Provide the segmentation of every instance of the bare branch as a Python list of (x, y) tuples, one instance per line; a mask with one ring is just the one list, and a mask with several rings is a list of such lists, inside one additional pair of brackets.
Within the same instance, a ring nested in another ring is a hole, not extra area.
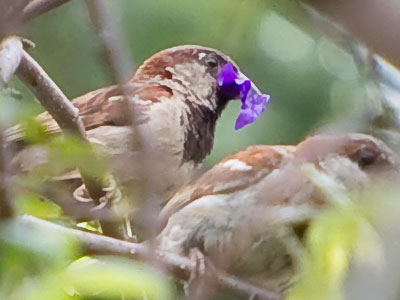
[(77, 134), (82, 138), (86, 137), (85, 129), (82, 121), (79, 116), (79, 110), (72, 104), (58, 87), (35, 60), (25, 51), (23, 51), (21, 61), (16, 73), (20, 80), (26, 84), (35, 95), (41, 104), (52, 116), (63, 130), (69, 130)]
[[(0, 219), (11, 218), (14, 214), (14, 206), (13, 208), (12, 203), (10, 200), (9, 189), (7, 189), (7, 176), (5, 160), (6, 158), (4, 149), (2, 141), (3, 142), (2, 136), (0, 136)], [(3, 132), (1, 129), (1, 133)]]
[[(68, 99), (37, 62), (25, 51), (23, 51), (20, 64), (16, 71), (16, 74), (21, 81), (25, 83), (35, 95), (38, 100), (41, 104), (50, 114), (55, 120), (63, 131), (64, 132), (71, 132), (75, 134), (83, 140), (86, 140), (86, 134), (84, 125), (79, 115), (79, 111)], [(81, 172), (82, 179), (84, 182), (90, 195), (94, 199), (99, 199), (104, 193), (101, 188), (101, 184), (97, 180), (87, 176)]]
[[(57, 232), (57, 234), (62, 234), (70, 236), (78, 240), (83, 245), (86, 252), (90, 254), (102, 254), (126, 256), (134, 258), (148, 259), (149, 254), (155, 253), (147, 245), (128, 242), (92, 233), (68, 228), (46, 221), (30, 216), (24, 216), (16, 219), (18, 222), (31, 228), (38, 228)], [(240, 280), (237, 278), (215, 269), (215, 267), (208, 268), (207, 276), (216, 280), (223, 286), (245, 294), (258, 299), (273, 300), (278, 300), (282, 298), (275, 293)], [(166, 265), (172, 270), (180, 269), (188, 273), (195, 270), (196, 264), (190, 259), (170, 253), (158, 253), (158, 259)]]
[(71, 0), (33, 0), (28, 3), (23, 10), (22, 21), (26, 22), (43, 14)]
[(21, 12), (29, 0), (12, 0), (14, 1), (6, 0), (0, 0), (0, 40), (7, 36), (12, 35), (17, 35), (22, 33), (24, 28), (21, 18)]
[[(125, 89), (125, 84), (128, 80), (133, 70), (133, 66), (132, 59), (116, 24), (116, 20), (120, 19), (116, 10), (116, 5), (110, 5), (110, 2), (99, 0), (85, 0), (92, 23), (101, 40), (104, 50), (103, 55), (113, 79), (119, 86), (123, 95), (124, 95), (127, 117), (134, 129), (135, 135), (132, 139), (134, 139), (142, 158), (140, 162), (136, 161), (132, 163), (137, 165), (141, 163), (142, 177), (140, 184), (135, 184), (135, 189), (134, 194), (140, 199), (144, 199), (143, 203), (147, 207), (140, 209), (140, 215), (146, 215), (146, 220), (157, 220), (158, 208), (153, 206), (155, 202), (149, 200), (150, 191), (152, 190), (151, 184), (144, 179), (149, 178), (148, 173), (152, 168), (147, 165), (148, 158), (146, 158), (147, 152), (143, 149), (142, 138), (143, 134), (135, 124), (137, 118), (136, 113), (129, 104), (130, 95), (128, 90)], [(119, 237), (118, 233), (120, 230), (115, 228), (121, 227), (118, 223), (108, 222), (102, 222), (102, 227), (105, 233), (110, 236)], [(157, 222), (153, 222), (150, 224), (143, 224), (139, 227), (147, 228), (149, 233), (158, 227)], [(125, 191), (129, 194), (131, 187), (125, 187)]]
[(342, 0), (333, 1), (327, 0), (301, 0), (308, 4), (318, 11), (325, 15), (353, 34), (371, 49), (397, 66), (400, 66), (400, 40), (397, 33), (400, 26), (400, 18), (398, 17), (400, 12), (400, 6), (398, 0), (387, 0), (383, 2), (378, 0), (352, 0), (354, 1)]
[[(91, 21), (97, 33), (99, 34), (104, 50), (103, 54), (111, 75), (112, 75), (114, 82), (119, 85), (122, 93), (125, 97), (126, 109), (127, 116), (131, 121), (133, 127), (136, 119), (135, 112), (131, 112), (131, 108), (128, 103), (129, 93), (125, 88), (125, 83), (127, 82), (133, 71), (133, 67), (132, 58), (129, 53), (120, 32), (115, 23), (115, 20), (119, 19), (119, 18), (115, 11), (115, 5), (111, 5), (103, 0), (86, 0), (85, 2), (87, 6)], [(135, 128), (135, 135), (141, 135), (140, 131)], [(140, 144), (141, 138), (138, 137), (134, 139)]]
[[(344, 27), (347, 24), (340, 24), (327, 17), (307, 4), (302, 4), (305, 14), (312, 25), (313, 31), (320, 35), (321, 31), (339, 45), (351, 54), (361, 76), (363, 83), (366, 87), (366, 91), (370, 99), (374, 99), (375, 109), (367, 106), (364, 112), (361, 111), (362, 116), (357, 127), (352, 130), (359, 131), (361, 130), (379, 137), (394, 148), (398, 148), (400, 143), (399, 135), (400, 129), (400, 109), (398, 105), (398, 100), (400, 93), (400, 71), (388, 61), (366, 45), (362, 43), (358, 36), (354, 35)], [(353, 115), (352, 123), (355, 124)], [(341, 125), (344, 120), (340, 120)]]
[(87, 5), (91, 20), (95, 29), (99, 35), (103, 44), (104, 50), (104, 56), (110, 69), (110, 74), (112, 75), (115, 82), (121, 85), (127, 81), (131, 75), (133, 70), (132, 58), (129, 53), (120, 32), (117, 27), (115, 21), (119, 18), (115, 18), (115, 4), (111, 5), (107, 4), (102, 0), (86, 0), (86, 5)]

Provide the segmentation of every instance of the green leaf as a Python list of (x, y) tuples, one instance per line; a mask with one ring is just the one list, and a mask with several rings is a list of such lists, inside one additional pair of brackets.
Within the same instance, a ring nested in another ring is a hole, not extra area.
[(19, 210), (19, 214), (26, 214), (45, 219), (56, 219), (61, 217), (62, 213), (61, 208), (53, 202), (47, 201), (41, 198), (37, 195), (33, 193), (21, 193), (16, 198), (16, 202)]
[(343, 283), (352, 257), (357, 256), (365, 259), (365, 251), (375, 254), (371, 258), (379, 262), (382, 255), (379, 239), (369, 217), (370, 215), (364, 207), (353, 202), (346, 205), (337, 205), (328, 209), (314, 220), (307, 234), (307, 250), (303, 259), (303, 274), (301, 278), (291, 291), (287, 299), (292, 300), (301, 300), (305, 299), (309, 300), (326, 299), (339, 300), (343, 297), (342, 293)]
[(64, 274), (64, 281), (70, 285), (66, 288), (70, 295), (75, 291), (75, 293), (86, 297), (96, 295), (108, 298), (141, 299), (157, 299), (164, 300), (173, 299), (173, 294), (171, 285), (160, 272), (140, 263), (125, 258), (109, 257), (105, 257), (93, 258), (85, 257), (73, 262)]
[(51, 266), (56, 265), (65, 265), (71, 261), (77, 252), (78, 246), (74, 239), (66, 235), (61, 235), (54, 230), (46, 230), (40, 227), (31, 226), (15, 221), (10, 221), (2, 226), (0, 229), (0, 245), (19, 252), (26, 253), (26, 259), (34, 261), (36, 259), (40, 259), (40, 264), (44, 266), (47, 265)]

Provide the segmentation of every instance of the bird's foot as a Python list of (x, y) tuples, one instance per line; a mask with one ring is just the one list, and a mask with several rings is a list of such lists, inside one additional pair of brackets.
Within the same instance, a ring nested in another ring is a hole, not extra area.
[(205, 257), (203, 253), (197, 248), (191, 248), (189, 252), (189, 259), (193, 262), (194, 266), (191, 270), (190, 272), (189, 279), (185, 282), (184, 286), (184, 290), (186, 295), (193, 295), (193, 290), (197, 290), (202, 285), (200, 279), (204, 278), (204, 276), (206, 273), (206, 268)]
[[(113, 204), (120, 202), (123, 196), (121, 191), (117, 184), (117, 183), (112, 175), (109, 175), (104, 178), (103, 183), (103, 189), (104, 195), (96, 201), (100, 203), (93, 209), (101, 209), (106, 206), (110, 206)], [(84, 202), (88, 202), (95, 201), (90, 196), (84, 184), (83, 184), (73, 192), (73, 196), (77, 201)]]

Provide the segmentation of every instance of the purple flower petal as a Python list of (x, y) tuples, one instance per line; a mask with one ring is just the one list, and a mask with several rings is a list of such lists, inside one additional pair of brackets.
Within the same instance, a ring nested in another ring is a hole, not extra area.
[(251, 81), (248, 79), (242, 79), (240, 78), (235, 80), (236, 84), (240, 87), (240, 97), (241, 99), (246, 98), (247, 95), (250, 90), (251, 86)]
[(270, 96), (266, 94), (261, 94), (252, 82), (245, 76), (237, 71), (237, 70), (232, 63), (228, 63), (221, 69), (217, 79), (218, 84), (225, 94), (226, 95), (233, 98), (240, 96), (242, 104), (240, 113), (236, 121), (235, 128), (237, 130), (255, 121), (262, 113), (265, 109), (266, 105), (270, 98)]
[(265, 109), (267, 104), (270, 99), (270, 96), (265, 94), (259, 94), (252, 88), (247, 95), (247, 97), (242, 98), (242, 104), (240, 113), (236, 121), (235, 128), (237, 130), (245, 126), (254, 122), (262, 113)]
[(223, 68), (221, 69), (219, 75), (218, 73), (217, 81), (219, 86), (223, 86), (231, 83), (235, 81), (236, 78), (237, 80), (237, 74), (238, 74), (237, 70), (232, 63), (228, 62), (230, 63), (225, 64)]

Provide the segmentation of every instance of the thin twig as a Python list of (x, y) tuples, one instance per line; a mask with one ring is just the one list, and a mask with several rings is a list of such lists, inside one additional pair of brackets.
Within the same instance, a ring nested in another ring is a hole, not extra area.
[(153, 185), (152, 179), (153, 162), (148, 154), (150, 150), (146, 148), (145, 140), (146, 132), (142, 132), (140, 127), (136, 126), (138, 118), (137, 112), (129, 105), (129, 101), (132, 96), (125, 88), (125, 84), (133, 68), (132, 58), (116, 22), (120, 18), (118, 14), (117, 7), (104, 0), (85, 0), (93, 24), (101, 39), (104, 49), (104, 55), (114, 79), (119, 85), (124, 96), (127, 109), (135, 137), (133, 137), (137, 151), (141, 153), (140, 160), (132, 162), (132, 164), (140, 165), (141, 177), (134, 186), (134, 190), (132, 192), (132, 186), (125, 186), (125, 190), (135, 195), (137, 199), (141, 199), (134, 222), (142, 228), (146, 228), (146, 232), (144, 235), (151, 236), (155, 234), (159, 227), (158, 221), (159, 204), (166, 199), (158, 199), (154, 190), (158, 189)]
[[(125, 98), (127, 118), (131, 121), (131, 126), (135, 126), (136, 115), (135, 111), (131, 111), (131, 107), (128, 103), (130, 96), (129, 91), (125, 88), (125, 84), (131, 76), (134, 69), (133, 59), (132, 58), (118, 28), (115, 23), (119, 18), (115, 10), (115, 5), (110, 5), (106, 2), (102, 0), (86, 0), (85, 2), (87, 6), (91, 21), (96, 31), (100, 38), (104, 50), (103, 55), (108, 67), (114, 82), (118, 84)], [(135, 141), (138, 145), (139, 149), (142, 145), (141, 142), (142, 140), (140, 131), (135, 128)]]
[(120, 32), (120, 31), (116, 25), (116, 20), (120, 19), (116, 17), (116, 9), (115, 4), (111, 5), (107, 4), (102, 0), (85, 0), (89, 12), (91, 21), (102, 42), (104, 50), (104, 54), (110, 73), (113, 77), (114, 82), (120, 84), (123, 89), (123, 84), (129, 79), (133, 71), (133, 67), (132, 58), (128, 51)]
[(26, 22), (35, 18), (71, 0), (33, 0), (28, 3), (23, 10), (22, 19), (25, 23)]
[[(19, 67), (17, 68), (16, 73), (18, 77), (34, 94), (43, 107), (47, 110), (61, 128), (63, 132), (71, 132), (75, 134), (83, 140), (86, 140), (86, 134), (84, 125), (79, 115), (79, 111), (68, 99), (37, 62), (25, 51), (23, 51)], [(87, 188), (88, 192), (92, 199), (99, 199), (104, 193), (98, 180), (92, 178), (81, 172), (82, 179)]]
[[(88, 254), (102, 254), (126, 256), (136, 258), (147, 259), (150, 253), (155, 253), (144, 244), (133, 243), (91, 233), (69, 228), (30, 216), (23, 216), (16, 219), (18, 222), (31, 228), (38, 228), (50, 231), (54, 231), (58, 234), (62, 234), (70, 236), (77, 239), (82, 245)], [(246, 282), (242, 281), (235, 277), (218, 270), (213, 266), (208, 269), (207, 276), (215, 279), (223, 286), (248, 295), (253, 297), (257, 295), (257, 299), (274, 300), (278, 300), (282, 298), (275, 293)], [(162, 252), (164, 253), (158, 253), (158, 259), (160, 260), (171, 269), (179, 269), (188, 272), (195, 271), (196, 265), (193, 261), (188, 258), (180, 256), (175, 254)]]
[(359, 40), (353, 35), (344, 28), (327, 17), (306, 4), (302, 3), (300, 7), (304, 10), (300, 12), (303, 12), (312, 26), (310, 27), (317, 37), (320, 37), (322, 32), (326, 36), (327, 36), (340, 46), (349, 52), (353, 57), (358, 69), (362, 72), (366, 65), (368, 56), (371, 55), (371, 51)]
[[(323, 33), (344, 49), (348, 51), (354, 61), (362, 80), (362, 84), (366, 86), (366, 91), (370, 99), (374, 99), (374, 103), (379, 103), (375, 110), (371, 110), (371, 106), (366, 106), (366, 111), (362, 112), (362, 130), (374, 135), (377, 135), (388, 143), (397, 148), (399, 144), (398, 135), (392, 133), (400, 131), (400, 110), (397, 104), (397, 99), (400, 92), (400, 71), (378, 54), (374, 52), (376, 50), (369, 48), (359, 40), (357, 36), (353, 35), (341, 25), (304, 3), (302, 6), (310, 23), (319, 36)], [(352, 121), (354, 123), (354, 115)]]
[[(153, 220), (151, 224), (141, 224), (139, 226), (146, 229), (151, 232), (158, 227), (157, 222), (153, 221), (157, 219), (158, 208), (154, 206), (155, 201), (151, 201), (149, 196), (152, 189), (151, 183), (145, 179), (151, 178), (148, 173), (153, 169), (148, 164), (147, 152), (144, 148), (143, 140), (143, 134), (140, 129), (136, 126), (138, 117), (129, 102), (132, 96), (130, 92), (125, 88), (125, 84), (128, 80), (133, 70), (132, 58), (117, 25), (116, 20), (120, 19), (118, 15), (116, 5), (110, 5), (110, 3), (102, 0), (85, 0), (88, 9), (91, 21), (102, 43), (104, 49), (103, 55), (114, 81), (119, 85), (121, 93), (124, 96), (126, 109), (127, 118), (130, 122), (134, 133), (132, 137), (136, 146), (137, 151), (141, 153), (141, 160), (132, 162), (133, 164), (137, 165), (141, 164), (141, 176), (140, 183), (135, 184), (133, 193), (130, 194), (136, 194), (137, 199), (143, 199), (142, 206), (139, 210), (141, 216), (147, 215), (144, 219), (149, 220)], [(106, 235), (117, 237), (120, 230), (115, 230), (121, 225), (102, 222), (102, 227)], [(125, 186), (125, 193), (132, 192), (132, 184), (129, 187)], [(136, 222), (141, 223), (141, 221)]]
[(0, 219), (4, 219), (12, 217), (14, 214), (14, 206), (13, 208), (12, 203), (10, 200), (9, 190), (7, 187), (7, 174), (6, 170), (7, 170), (5, 159), (6, 161), (5, 149), (3, 146), (3, 139), (2, 135), (3, 131), (1, 128), (0, 143)]
[(301, 0), (311, 6), (322, 14), (330, 18), (353, 35), (363, 42), (366, 46), (398, 67), (400, 66), (400, 41), (398, 37), (397, 31), (400, 26), (400, 19), (399, 17), (400, 9), (398, 0), (388, 0), (384, 1), (372, 0), (368, 1), (360, 0), (354, 0), (350, 1), (342, 0), (337, 1), (325, 0)]
[(0, 40), (7, 36), (12, 35), (20, 35), (24, 30), (24, 25), (22, 21), (21, 12), (29, 0), (0, 0)]

